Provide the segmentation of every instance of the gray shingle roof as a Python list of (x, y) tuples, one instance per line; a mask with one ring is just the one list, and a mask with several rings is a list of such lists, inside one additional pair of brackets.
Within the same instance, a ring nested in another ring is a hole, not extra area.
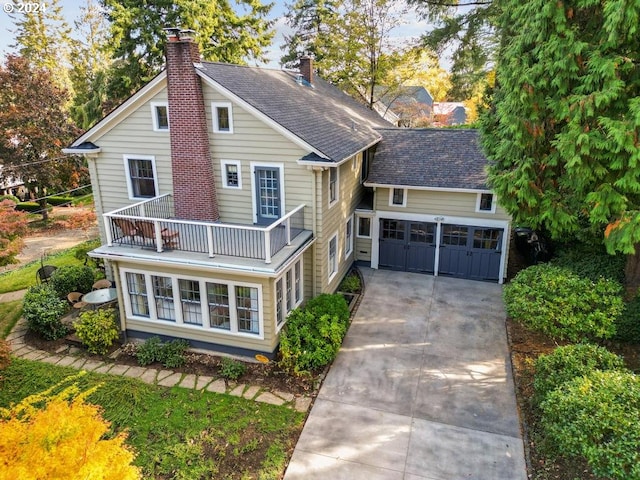
[(370, 170), (367, 182), (377, 184), (410, 186), (453, 189), (487, 190), (485, 169), (487, 160), (480, 148), (477, 130), (467, 129), (377, 129), (383, 136), (382, 141), (378, 144)]
[(386, 127), (390, 125), (376, 113), (357, 102), (330, 84), (316, 77), (312, 87), (297, 82), (295, 73), (285, 71), (210, 62), (203, 62), (202, 70), (207, 76), (300, 138), (333, 161), (340, 161), (358, 152), (380, 139), (380, 133), (375, 130), (376, 127)]

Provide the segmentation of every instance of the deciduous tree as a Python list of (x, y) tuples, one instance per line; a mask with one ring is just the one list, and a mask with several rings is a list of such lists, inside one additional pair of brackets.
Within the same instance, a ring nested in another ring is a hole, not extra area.
[(626, 282), (634, 295), (640, 282), (640, 60), (639, 25), (640, 3), (635, 0), (565, 0), (557, 2), (504, 0), (500, 25), (504, 35), (499, 61), (492, 109), (483, 116), (482, 125), (483, 144), (490, 160), (489, 182), (516, 223), (547, 228), (555, 238), (566, 238), (577, 232), (584, 221), (601, 234), (608, 251), (628, 254)]
[(20, 252), (23, 245), (23, 241), (20, 237), (27, 231), (27, 213), (15, 210), (15, 203), (8, 199), (0, 201), (0, 267), (15, 262), (15, 256)]
[[(61, 158), (61, 148), (69, 144), (78, 132), (68, 116), (64, 107), (68, 99), (67, 92), (53, 82), (50, 72), (45, 69), (31, 66), (29, 61), (22, 57), (9, 55), (0, 70), (0, 162), (3, 166), (1, 174), (5, 177), (21, 179), (30, 191), (36, 191), (41, 199), (46, 192), (53, 193), (64, 190), (67, 186), (63, 179), (73, 177), (72, 173), (81, 169), (82, 160), (74, 158)], [(43, 219), (47, 220), (46, 199), (41, 200)]]

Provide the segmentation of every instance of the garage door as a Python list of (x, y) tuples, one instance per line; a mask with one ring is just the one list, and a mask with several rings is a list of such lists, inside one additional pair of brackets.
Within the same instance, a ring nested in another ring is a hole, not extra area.
[[(500, 228), (449, 224), (442, 224), (440, 237), (438, 274), (476, 280), (499, 281), (502, 252), (502, 237), (504, 230)], [(433, 223), (387, 219), (380, 219), (379, 251), (379, 268), (422, 273), (434, 273), (437, 225)]]
[(438, 274), (478, 280), (485, 280), (498, 281), (500, 277), (500, 266), (503, 229), (474, 226), (443, 224), (441, 233)]
[(380, 219), (379, 251), (379, 267), (389, 269), (422, 273), (434, 273), (435, 258), (436, 224), (416, 221), (406, 221), (390, 219)]

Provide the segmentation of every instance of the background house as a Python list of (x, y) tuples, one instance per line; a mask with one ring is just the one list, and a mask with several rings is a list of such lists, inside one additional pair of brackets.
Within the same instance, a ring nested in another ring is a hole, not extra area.
[[(438, 178), (455, 170), (449, 156), (437, 161), (430, 151), (443, 152), (458, 145), (460, 156), (473, 152), (469, 165), (482, 172), (486, 160), (464, 142), (476, 142), (475, 137), (456, 136), (456, 142), (437, 147), (445, 139), (426, 135), (424, 130), (400, 130), (320, 78), (314, 77), (312, 58), (302, 58), (300, 73), (200, 61), (197, 46), (185, 32), (174, 31), (167, 38), (167, 69), (63, 151), (87, 156), (97, 212), (102, 218), (102, 245), (90, 254), (105, 259), (118, 289), (122, 327), (130, 337), (144, 338), (153, 335), (188, 339), (192, 346), (245, 355), (274, 353), (288, 313), (313, 295), (334, 291), (355, 260), (377, 267), (395, 268), (475, 278), (466, 271), (444, 270), (442, 256), (435, 255), (433, 268), (414, 267), (414, 259), (402, 264), (389, 260), (397, 253), (384, 242), (406, 235), (413, 253), (417, 231), (412, 219), (423, 223), (433, 247), (445, 245), (448, 225), (473, 225), (473, 242), (482, 225), (495, 229), (492, 245), (500, 245), (498, 272), (493, 268), (488, 279), (503, 281), (509, 221), (494, 223), (495, 199), (479, 179), (465, 188), (463, 178), (445, 188), (429, 186), (437, 169), (444, 168)], [(449, 192), (466, 194), (458, 207), (449, 204)]]
[(397, 89), (389, 90), (385, 87), (376, 87), (376, 95), (380, 97), (374, 105), (376, 110), (380, 115), (391, 123), (397, 126), (410, 128), (427, 126), (432, 122), (433, 112), (433, 99), (429, 92), (422, 86), (402, 86)]
[(445, 126), (463, 125), (467, 123), (466, 112), (466, 108), (462, 102), (435, 102), (433, 105), (433, 119), (434, 125)]

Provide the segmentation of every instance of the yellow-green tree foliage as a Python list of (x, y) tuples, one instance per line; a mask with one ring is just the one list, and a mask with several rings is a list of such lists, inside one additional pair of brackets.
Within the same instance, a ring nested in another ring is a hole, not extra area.
[(100, 408), (85, 402), (86, 398), (95, 388), (81, 392), (75, 383), (56, 393), (61, 383), (44, 392), (27, 397), (16, 405), (6, 409), (0, 409), (0, 480), (53, 480), (72, 479), (95, 480), (132, 480), (141, 478), (139, 469), (131, 464), (135, 453), (125, 444), (126, 434), (122, 433), (108, 439), (103, 438), (111, 425), (101, 417)]

